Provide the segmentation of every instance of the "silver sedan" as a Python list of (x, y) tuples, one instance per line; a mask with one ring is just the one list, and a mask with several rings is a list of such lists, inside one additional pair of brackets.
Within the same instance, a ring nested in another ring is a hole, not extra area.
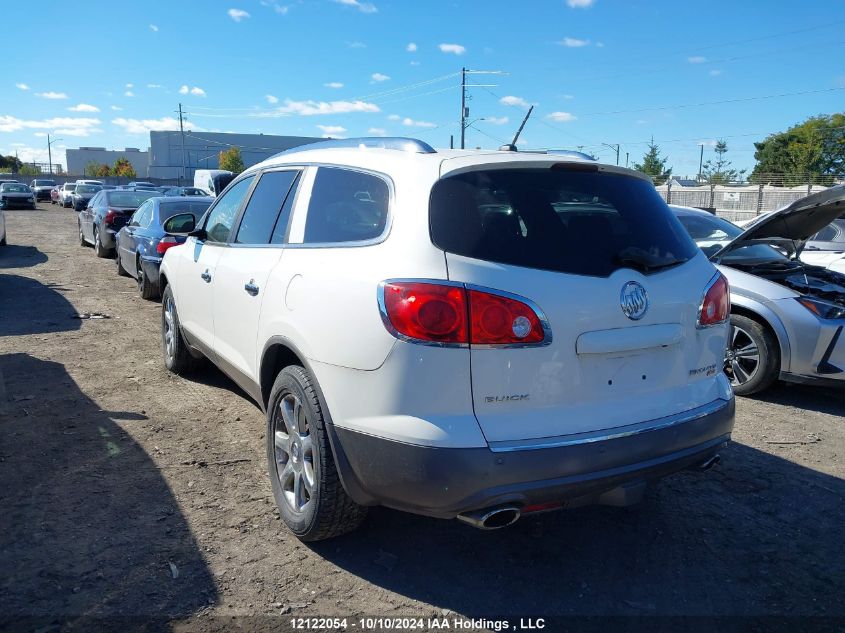
[(804, 383), (845, 384), (845, 276), (840, 273), (802, 262), (799, 258), (807, 239), (845, 211), (845, 187), (839, 186), (808, 197), (743, 228), (702, 210), (669, 205), (694, 240), (726, 276), (731, 286), (731, 335), (726, 355), (725, 370), (737, 394), (746, 395), (762, 391), (778, 379)]

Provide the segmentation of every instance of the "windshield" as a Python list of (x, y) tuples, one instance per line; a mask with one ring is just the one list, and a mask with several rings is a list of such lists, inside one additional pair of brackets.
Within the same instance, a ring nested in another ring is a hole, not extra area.
[(136, 208), (149, 198), (159, 195), (157, 191), (124, 191), (116, 190), (108, 193), (108, 203), (113, 206), (125, 208)]
[(36, 179), (34, 182), (35, 186), (54, 186), (56, 185), (55, 181), (51, 180), (40, 180)]
[[(741, 234), (745, 230), (720, 217), (701, 214), (678, 214), (678, 219), (696, 243), (709, 258), (714, 255)], [(782, 260), (788, 259), (785, 255), (771, 246), (764, 244), (750, 244), (731, 251), (721, 258), (724, 263), (740, 261), (744, 262)]]
[(159, 208), (160, 220), (162, 222), (175, 215), (182, 213), (190, 213), (194, 215), (195, 220), (201, 216), (210, 206), (211, 202), (196, 201), (184, 202), (165, 202), (161, 203)]
[(72, 190), (74, 189), (76, 185), (73, 183), (67, 183), (63, 185), (63, 189), (66, 190)]
[(30, 189), (26, 185), (16, 184), (7, 184), (0, 185), (0, 191), (6, 192), (17, 193), (29, 193)]
[(430, 221), (432, 242), (443, 250), (464, 256), (520, 266), (591, 276), (606, 277), (619, 268), (633, 268), (647, 273), (683, 263), (695, 255), (695, 247), (650, 183), (637, 178), (607, 173), (542, 169), (499, 169), (472, 172), (442, 179), (433, 186), (430, 203)]
[(79, 194), (86, 194), (95, 193), (101, 190), (101, 187), (97, 185), (76, 185), (75, 192)]
[(806, 250), (841, 250), (845, 249), (845, 218), (841, 218), (836, 220), (810, 238), (806, 246)]

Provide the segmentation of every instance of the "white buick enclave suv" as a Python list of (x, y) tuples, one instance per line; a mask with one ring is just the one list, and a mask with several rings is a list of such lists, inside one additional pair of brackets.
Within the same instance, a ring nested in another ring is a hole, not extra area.
[(268, 460), (273, 492), (285, 523), (302, 540), (324, 539), (351, 530), (363, 520), (366, 507), (377, 504), (434, 517), (461, 519), (485, 529), (505, 526), (527, 513), (594, 503), (626, 506), (639, 500), (647, 484), (681, 469), (707, 469), (715, 463), (733, 428), (734, 398), (723, 371), (729, 306), (728, 283), (699, 250), (642, 174), (568, 154), (436, 150), (412, 139), (357, 139), (319, 143), (282, 153), (241, 173), (217, 199), (184, 244), (168, 249), (161, 266), (163, 350), (167, 369), (183, 374), (205, 355), (244, 388), (266, 410)]

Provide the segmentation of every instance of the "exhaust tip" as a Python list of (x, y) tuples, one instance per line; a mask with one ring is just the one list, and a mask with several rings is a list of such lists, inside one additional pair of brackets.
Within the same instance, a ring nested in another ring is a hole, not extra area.
[(720, 454), (716, 454), (706, 460), (697, 466), (696, 469), (700, 472), (707, 472), (720, 463), (721, 459)]
[(494, 530), (503, 528), (513, 524), (520, 518), (521, 514), (520, 508), (513, 506), (480, 510), (458, 515), (458, 519), (479, 529), (486, 530)]

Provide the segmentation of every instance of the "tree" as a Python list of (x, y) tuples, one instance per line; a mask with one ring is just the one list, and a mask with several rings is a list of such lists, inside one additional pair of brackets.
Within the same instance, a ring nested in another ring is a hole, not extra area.
[(671, 176), (672, 168), (665, 169), (668, 157), (660, 157), (660, 153), (659, 146), (655, 144), (652, 137), (647, 151), (644, 155), (642, 163), (634, 163), (633, 168), (650, 176), (656, 185), (663, 184)]
[(753, 182), (766, 183), (791, 186), (809, 183), (827, 185), (833, 184), (836, 176), (845, 173), (845, 113), (810, 117), (805, 121), (795, 125), (783, 132), (767, 136), (763, 141), (755, 143), (755, 158), (757, 162), (751, 176)]
[(37, 176), (41, 174), (41, 170), (36, 165), (27, 163), (23, 163), (19, 169), (18, 174), (22, 176)]
[(729, 151), (726, 140), (717, 140), (714, 150), (717, 156), (716, 159), (709, 159), (703, 164), (702, 171), (703, 178), (710, 184), (724, 184), (739, 180), (745, 174), (746, 170), (737, 170), (733, 168), (731, 161), (725, 158), (725, 154)]
[(121, 157), (116, 160), (111, 170), (111, 176), (133, 178), (137, 177), (136, 171), (127, 158)]
[(238, 174), (244, 170), (244, 165), (239, 148), (234, 146), (226, 150), (219, 153), (219, 168), (233, 172), (234, 174)]
[(7, 169), (13, 173), (19, 171), (23, 163), (15, 156), (10, 155), (8, 156), (4, 156), (0, 155), (0, 169)]
[(97, 177), (102, 178), (110, 175), (110, 169), (108, 165), (99, 163), (97, 161), (91, 160), (86, 165), (84, 169), (84, 175), (91, 177)]

